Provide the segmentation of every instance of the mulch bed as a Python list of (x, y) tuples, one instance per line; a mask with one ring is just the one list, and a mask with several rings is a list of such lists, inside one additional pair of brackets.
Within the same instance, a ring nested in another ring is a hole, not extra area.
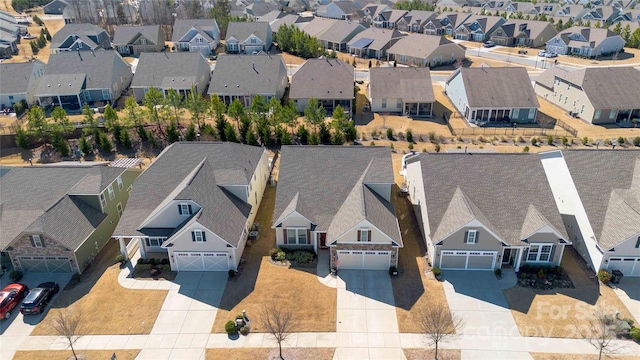
[(540, 269), (535, 267), (528, 271), (523, 267), (520, 272), (517, 273), (518, 280), (517, 282), (518, 286), (545, 290), (557, 288), (569, 288), (571, 289), (575, 287), (568, 275), (560, 268), (549, 268), (541, 274), (539, 273)]

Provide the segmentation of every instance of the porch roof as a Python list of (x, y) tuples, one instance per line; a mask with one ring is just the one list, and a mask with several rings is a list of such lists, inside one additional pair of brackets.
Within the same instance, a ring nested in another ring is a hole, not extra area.
[(83, 87), (86, 79), (86, 74), (50, 74), (43, 76), (36, 90), (35, 95), (39, 97), (48, 96), (56, 96), (75, 95), (79, 94)]

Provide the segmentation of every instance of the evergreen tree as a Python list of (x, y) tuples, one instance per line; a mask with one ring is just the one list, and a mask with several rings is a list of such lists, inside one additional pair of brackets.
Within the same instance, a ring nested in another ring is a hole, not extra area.
[(170, 121), (170, 123), (166, 130), (167, 132), (167, 140), (170, 144), (178, 141), (180, 135), (176, 124), (174, 121)]
[(185, 140), (188, 141), (192, 141), (196, 140), (196, 133), (195, 126), (192, 122), (188, 127), (185, 136)]
[(317, 131), (318, 126), (322, 123), (324, 123), (326, 112), (323, 106), (319, 104), (318, 100), (315, 98), (311, 98), (308, 102), (304, 110), (304, 115), (305, 119), (310, 126), (313, 126), (314, 132), (318, 132)]
[(230, 123), (227, 123), (224, 130), (224, 134), (226, 139), (226, 141), (233, 142), (239, 142), (237, 137), (236, 130)]
[(151, 86), (147, 92), (144, 97), (143, 101), (143, 105), (147, 108), (147, 111), (151, 118), (151, 121), (156, 124), (159, 132), (163, 134), (162, 125), (165, 119), (160, 116), (159, 108), (162, 104), (164, 100), (163, 93), (159, 90)]
[(249, 131), (246, 136), (247, 136), (246, 141), (247, 144), (250, 145), (254, 146), (258, 145), (258, 140), (255, 133), (253, 131)]
[(32, 107), (29, 111), (27, 115), (27, 129), (30, 134), (35, 137), (36, 141), (42, 141), (46, 149), (47, 145), (48, 136), (51, 129), (49, 124), (46, 119), (45, 113), (43, 109), (36, 105)]
[(125, 149), (131, 149), (133, 146), (129, 132), (127, 129), (125, 129), (121, 132), (120, 141), (122, 145)]
[(24, 149), (28, 149), (30, 146), (30, 144), (27, 132), (20, 127), (17, 128), (15, 136), (16, 145), (21, 148)]
[(331, 143), (331, 133), (329, 129), (325, 123), (324, 122), (320, 124), (319, 129), (319, 137), (320, 143), (324, 144), (328, 144)]
[(93, 153), (93, 149), (90, 143), (86, 138), (84, 134), (82, 134), (79, 142), (79, 146), (80, 150), (85, 156)]

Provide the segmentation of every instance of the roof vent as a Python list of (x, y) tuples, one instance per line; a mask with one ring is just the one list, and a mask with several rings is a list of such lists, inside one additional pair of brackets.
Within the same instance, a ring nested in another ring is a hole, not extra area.
[(58, 84), (58, 87), (61, 87), (61, 84)]
[(69, 83), (69, 87), (73, 86), (71, 85), (73, 84)]

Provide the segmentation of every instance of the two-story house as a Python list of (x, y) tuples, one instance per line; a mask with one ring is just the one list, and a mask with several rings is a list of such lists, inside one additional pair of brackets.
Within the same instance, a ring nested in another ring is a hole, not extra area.
[(117, 26), (113, 39), (114, 46), (121, 56), (138, 56), (143, 52), (159, 52), (165, 47), (164, 37), (160, 25), (151, 25), (147, 26)]
[(266, 52), (272, 47), (272, 35), (271, 28), (268, 22), (230, 22), (226, 34), (226, 49), (228, 53), (258, 54), (263, 51)]
[(0, 73), (2, 73), (2, 81), (0, 84), (0, 105), (3, 108), (8, 107), (12, 108), (17, 103), (23, 101), (27, 104), (33, 104), (34, 100), (34, 93), (37, 86), (44, 73), (45, 64), (38, 60), (24, 63), (6, 63), (0, 64)]
[(330, 268), (341, 269), (387, 270), (398, 265), (398, 251), (403, 245), (399, 227), (391, 200), (393, 173), (390, 155), (387, 149), (380, 147), (333, 147), (283, 146), (281, 153), (278, 186), (272, 227), (275, 231), (277, 246), (292, 249), (311, 249), (317, 252), (330, 250)]
[(164, 150), (158, 157), (138, 178), (132, 191), (127, 208), (113, 235), (125, 242), (138, 242), (141, 258), (168, 258), (173, 271), (220, 271), (237, 270), (270, 173), (268, 152), (263, 148), (233, 143), (183, 142), (173, 144)]
[(439, 15), (435, 12), (429, 11), (415, 10), (411, 10), (396, 23), (396, 27), (399, 31), (423, 33), (425, 24), (431, 20), (437, 17)]
[(409, 13), (405, 10), (389, 10), (380, 12), (373, 17), (372, 22), (373, 26), (379, 28), (384, 28), (393, 29), (397, 28), (397, 23), (404, 17)]
[(469, 13), (457, 13), (445, 12), (430, 20), (425, 24), (423, 28), (424, 34), (431, 35), (453, 35), (456, 29), (468, 19), (472, 15)]
[(67, 24), (54, 34), (51, 40), (50, 47), (50, 53), (54, 54), (62, 52), (75, 51), (86, 51), (102, 49), (111, 49), (111, 39), (105, 30), (96, 25), (84, 23), (78, 24)]
[(2, 210), (0, 240), (0, 248), (9, 254), (14, 269), (27, 273), (33, 272), (52, 273), (81, 273), (109, 241), (127, 203), (132, 183), (139, 174), (139, 170), (105, 166), (38, 166), (36, 167), (17, 167), (0, 177), (0, 206)]
[(206, 56), (215, 51), (221, 40), (219, 27), (215, 19), (181, 19), (175, 21), (173, 29), (172, 40), (177, 51), (201, 52)]

